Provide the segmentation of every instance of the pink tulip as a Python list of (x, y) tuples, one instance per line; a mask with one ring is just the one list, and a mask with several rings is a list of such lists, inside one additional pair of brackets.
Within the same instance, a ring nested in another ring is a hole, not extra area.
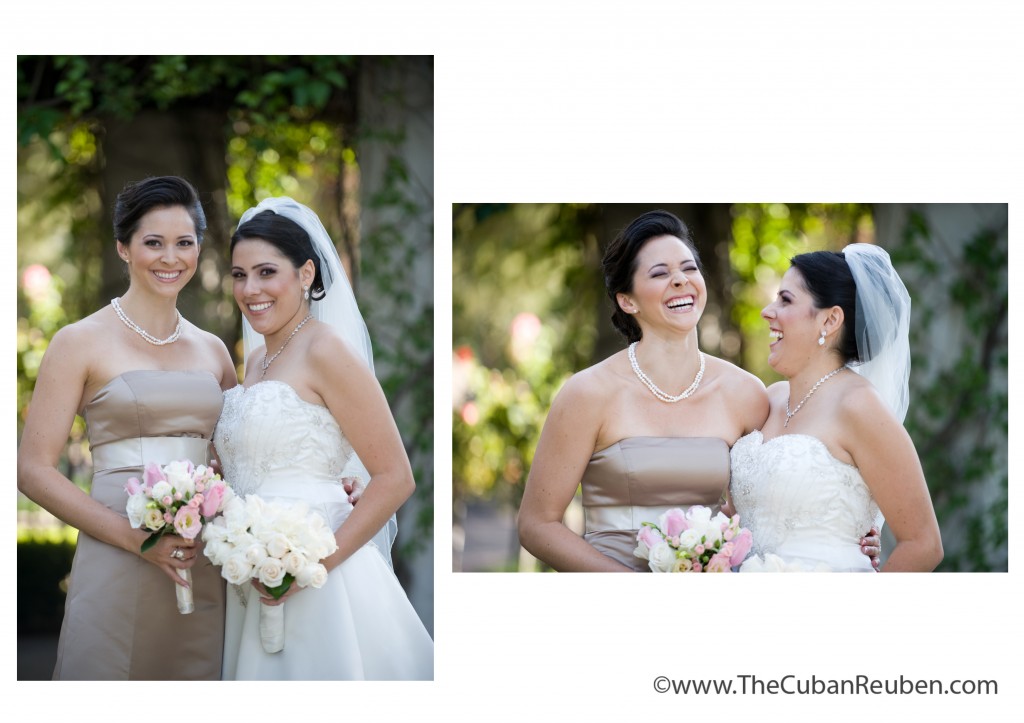
[(201, 493), (205, 491), (205, 484), (201, 481), (197, 481), (195, 487), (197, 492)]
[(167, 480), (161, 469), (160, 466), (155, 463), (150, 463), (146, 465), (144, 472), (144, 480), (147, 487), (151, 488), (158, 482)]
[(205, 517), (211, 517), (216, 514), (219, 509), (223, 499), (225, 489), (223, 484), (213, 484), (203, 496), (200, 512)]
[(750, 551), (752, 544), (752, 534), (748, 529), (744, 529), (729, 543), (734, 545), (734, 549), (731, 558), (731, 563), (733, 566), (741, 564)]
[[(653, 527), (643, 525), (638, 532), (637, 539), (645, 544), (650, 549), (663, 540), (661, 536)], [(204, 510), (204, 515), (210, 516), (208, 515)]]
[(134, 495), (143, 491), (143, 488), (138, 478), (132, 477), (127, 480), (125, 487), (126, 492), (130, 495)]
[(667, 511), (664, 516), (666, 529), (664, 534), (668, 537), (677, 537), (683, 531), (687, 529), (685, 514), (682, 510), (676, 508)]

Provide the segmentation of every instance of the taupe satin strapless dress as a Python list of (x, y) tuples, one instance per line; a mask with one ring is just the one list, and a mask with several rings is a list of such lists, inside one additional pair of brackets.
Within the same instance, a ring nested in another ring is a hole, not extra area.
[[(187, 616), (178, 613), (174, 583), (156, 566), (135, 555), (80, 533), (70, 578), (54, 679), (85, 680), (220, 680), (225, 610), (224, 583), (217, 569), (202, 555), (192, 570), (195, 611)], [(163, 463), (186, 458), (197, 464), (209, 461), (209, 442), (222, 408), (222, 390), (210, 372), (153, 371), (143, 370), (123, 373), (108, 382), (84, 408), (94, 467), (90, 496), (127, 518), (125, 483), (129, 477), (141, 477), (145, 463)]]
[(647, 561), (634, 556), (637, 531), (643, 522), (655, 522), (667, 509), (703, 505), (717, 512), (724, 500), (730, 477), (730, 452), (728, 444), (720, 438), (633, 437), (624, 439), (594, 454), (588, 464), (581, 482), (586, 526), (585, 539), (600, 552), (637, 571), (649, 571)]

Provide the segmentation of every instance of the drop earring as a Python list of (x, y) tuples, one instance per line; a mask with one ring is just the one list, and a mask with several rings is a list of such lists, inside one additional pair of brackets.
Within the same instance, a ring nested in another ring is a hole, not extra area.
[(308, 285), (303, 287), (304, 291), (304, 300), (309, 300), (309, 289)]
[(824, 346), (825, 342), (825, 337), (826, 333), (825, 330), (822, 330), (818, 341), (818, 345), (820, 346)]

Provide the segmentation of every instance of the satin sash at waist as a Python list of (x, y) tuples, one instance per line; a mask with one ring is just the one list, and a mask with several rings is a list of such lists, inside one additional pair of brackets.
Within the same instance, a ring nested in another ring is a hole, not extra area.
[(190, 460), (196, 465), (209, 463), (209, 440), (199, 437), (143, 437), (118, 440), (92, 448), (92, 454), (94, 473), (123, 468), (142, 467), (150, 463), (164, 465), (170, 462), (185, 459)]
[(584, 507), (586, 532), (629, 530), (638, 530), (643, 522), (656, 522), (661, 515), (671, 509), (680, 507), (677, 505), (654, 506), (588, 506)]

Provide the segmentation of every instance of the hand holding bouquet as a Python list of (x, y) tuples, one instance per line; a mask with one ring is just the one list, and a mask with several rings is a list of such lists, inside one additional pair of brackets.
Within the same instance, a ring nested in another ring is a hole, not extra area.
[[(321, 588), (326, 582), (328, 573), (321, 560), (337, 550), (334, 533), (320, 515), (311, 512), (306, 502), (277, 500), (265, 501), (254, 494), (243, 499), (235, 496), (225, 507), (223, 513), (204, 528), (205, 554), (221, 568), (221, 574), (230, 584), (241, 585), (251, 579), (257, 579), (271, 595), (278, 599), (293, 586)], [(284, 646), (284, 604), (274, 606), (260, 605), (260, 629), (262, 646), (269, 653), (279, 652)]]
[(650, 569), (655, 572), (730, 572), (742, 562), (751, 549), (752, 537), (748, 529), (739, 527), (739, 515), (734, 515), (730, 519), (720, 512), (713, 517), (709, 508), (697, 504), (684, 511), (676, 507), (662, 514), (657, 523), (644, 522), (637, 534), (638, 546), (634, 552), (635, 556), (648, 560)]
[[(163, 466), (151, 463), (145, 467), (143, 482), (134, 477), (128, 479), (124, 489), (129, 495), (126, 508), (130, 524), (134, 529), (145, 528), (151, 533), (141, 546), (141, 552), (147, 552), (164, 534), (173, 533), (191, 541), (198, 536), (204, 523), (221, 511), (233, 494), (218, 474), (205, 465), (194, 466), (190, 460), (178, 460)], [(192, 589), (178, 584), (176, 588), (179, 613), (186, 614), (193, 612), (194, 608)], [(191, 585), (191, 575), (189, 569), (177, 569), (178, 575)]]

